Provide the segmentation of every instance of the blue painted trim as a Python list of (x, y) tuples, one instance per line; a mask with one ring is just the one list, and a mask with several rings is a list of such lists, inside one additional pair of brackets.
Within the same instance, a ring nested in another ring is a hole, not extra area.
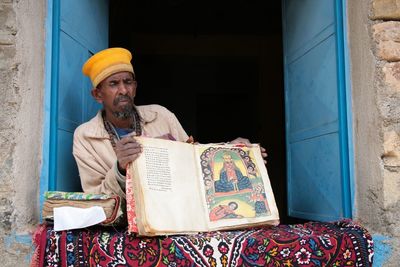
[[(290, 213), (292, 217), (299, 218), (308, 219), (312, 218), (313, 221), (326, 221), (324, 222), (330, 221), (334, 221), (338, 220), (338, 215), (334, 214), (336, 215), (323, 214), (322, 212), (315, 213), (313, 212), (301, 212), (294, 210), (290, 209)], [(331, 211), (327, 210), (325, 211), (329, 212)]]
[[(338, 75), (338, 81), (339, 123), (339, 130), (341, 161), (343, 200), (343, 217), (352, 218), (352, 214), (354, 205), (354, 154), (352, 132), (352, 119), (351, 112), (346, 112), (352, 110), (351, 106), (350, 79), (349, 71), (350, 67), (348, 58), (349, 54), (347, 46), (348, 42), (346, 34), (347, 30), (346, 25), (343, 21), (347, 18), (346, 7), (346, 0), (335, 0), (335, 20), (336, 36)], [(291, 189), (291, 154), (289, 140), (290, 125), (288, 123), (289, 119), (288, 99), (286, 94), (288, 83), (288, 69), (287, 65), (288, 61), (287, 54), (283, 56), (284, 75), (285, 102), (286, 122), (286, 147), (288, 148), (286, 153), (287, 165), (287, 186)], [(282, 29), (286, 30), (285, 11), (285, 1), (282, 1)], [(283, 43), (284, 51), (286, 51), (287, 44), (284, 38)], [(288, 214), (294, 216), (293, 212), (288, 207)], [(288, 194), (287, 201), (291, 203), (290, 194)]]
[(333, 121), (322, 126), (318, 125), (318, 127), (315, 127), (309, 128), (305, 130), (296, 132), (289, 135), (291, 144), (308, 139), (326, 135), (338, 132), (339, 126), (339, 122), (337, 121)]
[(335, 0), (336, 32), (337, 60), (338, 83), (339, 123), (340, 130), (339, 133), (340, 142), (341, 164), (342, 181), (343, 199), (343, 216), (347, 218), (352, 218), (352, 206), (349, 171), (350, 173), (349, 158), (348, 127), (346, 85), (347, 78), (345, 64), (344, 36), (343, 21), (343, 0)]
[(52, 65), (52, 50), (53, 44), (52, 40), (53, 36), (53, 0), (47, 0), (47, 15), (45, 24), (46, 30), (45, 55), (45, 70), (44, 93), (44, 112), (43, 116), (44, 118), (43, 125), (42, 160), (40, 183), (39, 193), (40, 209), (41, 210), (43, 205), (44, 199), (44, 192), (49, 189), (49, 172), (50, 150), (50, 117), (51, 101)]
[(29, 246), (33, 245), (32, 244), (32, 235), (30, 234), (18, 234), (14, 231), (10, 234), (5, 236), (4, 239), (4, 243), (7, 249), (12, 249), (12, 246), (15, 244), (21, 244)]
[(306, 54), (311, 50), (323, 42), (335, 33), (335, 27), (334, 23), (332, 23), (329, 25), (324, 29), (312, 38), (312, 40), (309, 40), (303, 45), (295, 51), (288, 55), (287, 54), (288, 62), (286, 63), (290, 64)]
[(350, 68), (350, 56), (348, 34), (347, 21), (348, 15), (347, 10), (347, 6), (348, 0), (343, 0), (342, 10), (343, 18), (343, 25), (344, 63), (345, 73), (347, 74), (345, 82), (346, 84), (346, 91), (347, 119), (348, 138), (349, 172), (350, 200), (351, 202), (352, 218), (355, 214), (355, 203), (354, 199), (355, 193), (355, 160), (353, 132), (352, 100), (352, 96)]
[(384, 266), (387, 262), (388, 264), (391, 257), (393, 252), (393, 248), (391, 242), (393, 238), (388, 236), (380, 235), (374, 235), (372, 236), (374, 243), (374, 251), (373, 266), (379, 267), (380, 266)]
[[(14, 231), (8, 235), (4, 236), (4, 237), (3, 241), (6, 248), (6, 249), (10, 250), (15, 251), (19, 254), (27, 248), (32, 248), (32, 234), (18, 234)], [(28, 266), (31, 261), (34, 250), (32, 249), (27, 253), (29, 254), (25, 254), (25, 258), (26, 266)], [(22, 244), (25, 248), (21, 247)], [(16, 247), (15, 245), (19, 245), (19, 246)]]
[(50, 140), (49, 163), (49, 190), (56, 190), (57, 184), (56, 178), (57, 154), (57, 143), (58, 113), (58, 92), (59, 70), (59, 60), (60, 38), (60, 0), (53, 0), (53, 8), (52, 49), (52, 64), (51, 74), (52, 78), (51, 87), (51, 96), (50, 119)]

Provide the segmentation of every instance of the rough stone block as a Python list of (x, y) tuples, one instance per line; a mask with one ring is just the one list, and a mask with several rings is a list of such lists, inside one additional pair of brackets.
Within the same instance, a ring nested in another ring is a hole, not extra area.
[(400, 0), (374, 0), (372, 4), (372, 14), (371, 19), (378, 20), (376, 19), (389, 20), (400, 20)]
[(5, 32), (1, 32), (0, 30), (0, 46), (3, 45), (11, 45), (15, 44), (15, 35)]
[(387, 63), (383, 66), (382, 70), (383, 76), (383, 83), (386, 88), (387, 88), (389, 93), (399, 93), (400, 95), (400, 62), (397, 62), (393, 63)]
[[(388, 211), (386, 215), (388, 224), (388, 233), (393, 237), (391, 241), (392, 245), (392, 251), (390, 261), (387, 262), (385, 266), (398, 266), (400, 261), (400, 230), (398, 224), (392, 222), (399, 222), (400, 220), (400, 201), (393, 205), (388, 208)], [(378, 265), (373, 265), (376, 266), (380, 266)], [(374, 260), (374, 264), (376, 263)]]
[(396, 169), (398, 169), (398, 174), (400, 178), (400, 133), (392, 130), (384, 133), (384, 153), (382, 157), (384, 161), (385, 167), (389, 170), (396, 172)]
[[(13, 208), (12, 206), (12, 202), (9, 198), (5, 197), (2, 196), (0, 199), (0, 229), (8, 231), (10, 231), (12, 226), (12, 216), (11, 218)], [(3, 188), (6, 189), (6, 187)]]
[(16, 32), (16, 18), (15, 13), (11, 4), (1, 4), (0, 2), (0, 29), (5, 30), (7, 30), (13, 33), (14, 35)]
[(378, 98), (378, 105), (382, 118), (384, 121), (384, 125), (388, 126), (394, 123), (396, 123), (400, 121), (400, 94), (394, 95), (387, 95), (381, 94)]
[(10, 70), (12, 66), (11, 67), (10, 60), (11, 60), (15, 57), (16, 51), (15, 45), (0, 45), (0, 71), (5, 71)]
[(398, 172), (395, 172), (388, 170), (385, 169), (383, 175), (385, 176), (383, 177), (384, 183), (384, 207), (387, 208), (400, 202), (400, 194), (398, 193), (400, 190), (400, 176)]
[(388, 61), (400, 61), (400, 22), (396, 22), (390, 21), (392, 22), (385, 22), (376, 24), (372, 26), (373, 36), (375, 41), (377, 45), (377, 56), (381, 59)]

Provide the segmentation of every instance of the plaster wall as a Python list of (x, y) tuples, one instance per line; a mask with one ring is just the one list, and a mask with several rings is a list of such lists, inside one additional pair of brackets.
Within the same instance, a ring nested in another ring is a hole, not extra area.
[(1, 266), (27, 266), (32, 252), (31, 233), (39, 220), (38, 207), (39, 186), (42, 133), (42, 128), (44, 80), (44, 41), (45, 31), (44, 24), (46, 15), (45, 1), (29, 0), (0, 0), (0, 108), (1, 112), (0, 121), (0, 250)]
[[(353, 128), (355, 160), (355, 200), (354, 219), (359, 221), (373, 234), (375, 242), (375, 253), (374, 266), (398, 266), (400, 252), (399, 247), (400, 230), (399, 212), (400, 204), (398, 195), (400, 175), (397, 140), (399, 129), (400, 113), (396, 111), (400, 105), (400, 98), (391, 87), (390, 83), (400, 84), (400, 80), (396, 80), (396, 68), (391, 65), (387, 65), (390, 60), (382, 58), (379, 46), (379, 36), (386, 40), (391, 38), (390, 34), (381, 33), (387, 28), (376, 26), (382, 21), (377, 21), (374, 17), (374, 7), (377, 2), (389, 4), (396, 2), (391, 0), (357, 1), (347, 0), (348, 22), (348, 35), (350, 52), (351, 88), (353, 110)], [(393, 8), (392, 8), (382, 7), (393, 12)], [(389, 14), (381, 8), (382, 14)], [(385, 74), (384, 68), (392, 76)]]
[(368, 11), (369, 6), (368, 1), (348, 1), (348, 33), (350, 52), (351, 86), (352, 92), (354, 148), (355, 150), (355, 183), (356, 187), (355, 208), (355, 216), (362, 222), (379, 229), (383, 222), (380, 218), (382, 214), (376, 212), (383, 205), (382, 201), (383, 197), (380, 160), (379, 156), (383, 151), (382, 144), (383, 138), (380, 134), (380, 123), (379, 112), (377, 106), (377, 92), (375, 78), (375, 69), (376, 61), (371, 49), (372, 42), (369, 34), (370, 22), (368, 18)]

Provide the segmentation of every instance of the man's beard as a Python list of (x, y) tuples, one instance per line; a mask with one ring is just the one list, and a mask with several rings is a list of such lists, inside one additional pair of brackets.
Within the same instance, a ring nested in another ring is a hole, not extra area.
[(120, 101), (125, 100), (127, 100), (131, 103), (128, 103), (124, 106), (122, 107), (122, 111), (113, 111), (113, 114), (116, 118), (121, 119), (125, 119), (132, 118), (134, 114), (135, 110), (133, 100), (133, 96), (131, 99), (129, 96), (121, 95), (123, 96), (118, 96), (113, 102), (114, 106), (116, 106)]

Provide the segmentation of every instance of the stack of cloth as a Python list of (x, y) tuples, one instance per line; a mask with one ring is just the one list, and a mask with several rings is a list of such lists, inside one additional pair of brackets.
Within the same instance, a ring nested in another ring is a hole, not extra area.
[[(94, 194), (79, 192), (47, 191), (44, 195), (44, 201), (42, 211), (42, 218), (49, 223), (54, 223), (54, 209), (56, 208), (69, 207), (83, 209), (87, 209), (95, 207), (99, 207), (103, 209), (106, 219), (99, 224), (106, 226), (124, 224), (124, 219), (120, 196), (114, 195), (112, 196), (104, 194)], [(75, 220), (79, 220), (81, 218), (72, 218)]]
[(32, 266), (276, 266), (372, 266), (373, 256), (373, 242), (370, 234), (359, 224), (351, 220), (342, 220), (335, 222), (312, 222), (301, 224), (254, 228), (243, 230), (210, 232), (192, 235), (148, 237), (140, 237), (135, 234), (129, 234), (126, 228), (108, 228), (97, 226), (83, 229), (63, 231), (55, 231), (51, 225), (44, 225), (39, 226), (34, 236), (35, 252), (32, 262)]

